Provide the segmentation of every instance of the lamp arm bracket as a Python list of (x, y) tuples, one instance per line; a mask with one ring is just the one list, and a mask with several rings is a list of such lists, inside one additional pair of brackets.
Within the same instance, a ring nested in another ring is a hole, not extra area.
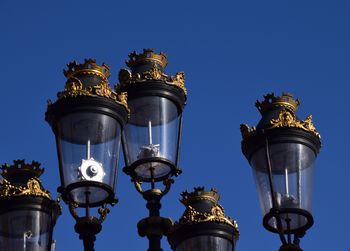
[[(162, 196), (166, 195), (170, 190), (171, 186), (174, 182), (174, 180), (170, 178), (167, 178), (167, 179), (163, 181), (164, 189), (162, 190), (157, 189), (161, 195)], [(148, 190), (145, 191), (142, 187), (142, 181), (133, 180), (132, 182), (133, 182), (136, 189), (141, 195), (144, 195)], [(153, 188), (152, 190), (154, 190)]]
[(106, 205), (106, 204), (104, 205), (98, 209), (99, 216), (100, 214), (99, 220), (101, 223), (105, 220), (107, 216), (110, 211), (109, 207), (108, 209)]
[(78, 209), (78, 207), (77, 203), (73, 202), (69, 203), (69, 210), (73, 218), (77, 221), (80, 217), (79, 217), (77, 212), (76, 209), (77, 207)]
[(142, 181), (136, 181), (134, 180), (133, 182), (135, 187), (138, 193), (139, 192), (141, 194), (145, 193), (144, 192), (143, 188), (142, 187)]
[(174, 183), (174, 180), (170, 178), (167, 179), (163, 181), (163, 185), (165, 186), (164, 191), (163, 189), (162, 194), (163, 196), (169, 192), (172, 184)]

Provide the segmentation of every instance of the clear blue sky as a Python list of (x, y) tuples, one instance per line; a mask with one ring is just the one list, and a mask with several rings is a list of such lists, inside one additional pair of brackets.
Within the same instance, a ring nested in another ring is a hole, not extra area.
[[(278, 250), (280, 243), (278, 237), (264, 229), (253, 178), (249, 165), (241, 153), (239, 125), (243, 122), (254, 124), (259, 120), (260, 116), (254, 105), (256, 99), (261, 99), (265, 93), (288, 91), (301, 99), (299, 117), (304, 118), (309, 114), (313, 114), (315, 124), (322, 136), (323, 147), (316, 163), (316, 176), (314, 194), (314, 211), (315, 225), (302, 240), (301, 244), (305, 251), (336, 251), (349, 250), (350, 198), (349, 137), (350, 49), (350, 1), (309, 1), (293, 0), (263, 1), (259, 0), (233, 1), (49, 1), (40, 0), (26, 1), (0, 0), (0, 112), (1, 116), (0, 145), (0, 163), (10, 162), (14, 159), (39, 160), (46, 169), (43, 179), (46, 187), (55, 195), (59, 180), (57, 159), (53, 133), (44, 119), (47, 98), (55, 99), (57, 92), (63, 89), (65, 81), (62, 70), (68, 62), (74, 59), (81, 61), (85, 58), (96, 58), (99, 63), (105, 62), (112, 66), (111, 83), (116, 83), (118, 70), (122, 68), (129, 52), (149, 47), (167, 52), (169, 63), (167, 70), (170, 74), (180, 70), (186, 71), (186, 83), (189, 93), (187, 106), (185, 110), (181, 158), (182, 175), (176, 178), (173, 188), (163, 201), (162, 215), (178, 219), (185, 208), (178, 202), (180, 192), (198, 185), (217, 188), (222, 196), (221, 202), (228, 214), (237, 220), (241, 231), (241, 237), (237, 247), (237, 251), (266, 250)], [(134, 189), (127, 176), (120, 170), (117, 182), (117, 195), (121, 201), (112, 210), (97, 238), (96, 250), (147, 250), (147, 241), (137, 236), (136, 225), (138, 220), (147, 215), (144, 201)], [(74, 222), (65, 206), (55, 230), (58, 251), (82, 250), (82, 244), (73, 228)], [(163, 250), (170, 250), (165, 241)]]

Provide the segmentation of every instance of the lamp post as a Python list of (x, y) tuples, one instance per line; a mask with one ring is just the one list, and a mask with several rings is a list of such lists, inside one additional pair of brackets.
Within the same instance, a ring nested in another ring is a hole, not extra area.
[[(75, 61), (67, 65), (68, 69), (63, 72), (67, 79), (64, 91), (58, 93), (58, 99), (55, 103), (49, 102), (46, 114), (46, 120), (50, 125), (56, 137), (57, 148), (60, 172), (61, 184), (58, 190), (62, 195), (63, 200), (69, 205), (70, 212), (76, 221), (75, 229), (84, 243), (85, 250), (94, 250), (95, 235), (101, 231), (102, 223), (110, 210), (105, 206), (116, 203), (115, 192), (115, 185), (119, 155), (121, 132), (127, 120), (128, 110), (125, 92), (118, 94), (113, 91), (108, 83), (109, 67), (105, 64), (97, 65), (95, 60), (88, 59), (83, 63), (78, 65)], [(99, 207), (98, 212), (101, 216), (97, 217), (91, 215), (90, 208)], [(80, 217), (75, 208), (85, 208), (85, 215)]]
[[(144, 49), (142, 53), (129, 53), (129, 59), (126, 63), (130, 70), (122, 69), (119, 73), (119, 83), (116, 88), (118, 93), (127, 92), (128, 96), (128, 105), (130, 109), (130, 117), (124, 131), (122, 140), (125, 162), (124, 172), (129, 175), (136, 188), (147, 202), (147, 207), (149, 211), (149, 216), (138, 223), (138, 231), (141, 237), (147, 236), (149, 240), (149, 251), (161, 251), (161, 237), (168, 234), (172, 226), (171, 219), (160, 217), (161, 199), (169, 190), (173, 181), (171, 177), (179, 175), (181, 171), (178, 167), (182, 120), (182, 114), (186, 100), (186, 90), (184, 84), (184, 73), (180, 72), (173, 76), (166, 75), (164, 69), (168, 63), (165, 53), (156, 53), (151, 49)], [(144, 183), (150, 184), (150, 188), (146, 190), (140, 185)], [(166, 187), (162, 190), (155, 186), (160, 182)]]
[(185, 205), (186, 209), (179, 221), (175, 223), (172, 233), (168, 236), (168, 240), (173, 250), (178, 251), (184, 251), (188, 250), (195, 251), (234, 251), (236, 243), (239, 237), (239, 232), (237, 222), (225, 215), (224, 209), (218, 202), (220, 196), (214, 188), (207, 192), (203, 187), (197, 187), (190, 193), (186, 191), (181, 194), (182, 197), (181, 202)]
[[(264, 101), (256, 101), (256, 106), (262, 115), (261, 119), (257, 126), (251, 128), (245, 124), (241, 125), (242, 139), (242, 151), (249, 163), (252, 167), (257, 187), (261, 208), (264, 216), (263, 220), (263, 224), (266, 229), (272, 232), (279, 234), (282, 244), (280, 251), (300, 251), (299, 240), (313, 224), (313, 218), (311, 213), (312, 187), (314, 164), (317, 155), (321, 147), (320, 136), (313, 124), (311, 115), (304, 120), (297, 119), (296, 112), (300, 100), (294, 100), (291, 94), (283, 93), (280, 97), (270, 94), (264, 96)], [(294, 240), (291, 239), (294, 234)]]
[(24, 160), (16, 160), (13, 165), (4, 164), (1, 168), (1, 175), (3, 179), (0, 184), (0, 250), (33, 251), (50, 251), (54, 250), (54, 245), (52, 241), (53, 228), (59, 215), (61, 214), (61, 209), (59, 203), (51, 198), (50, 193), (43, 188), (39, 178), (45, 169), (41, 169), (39, 163), (34, 161), (30, 164), (25, 163)]

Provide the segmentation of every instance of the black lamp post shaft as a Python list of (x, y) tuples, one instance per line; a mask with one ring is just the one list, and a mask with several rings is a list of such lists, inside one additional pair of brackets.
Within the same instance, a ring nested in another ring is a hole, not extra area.
[(148, 251), (163, 251), (163, 249), (161, 247), (161, 240), (162, 236), (157, 236), (153, 235), (148, 237), (149, 241), (149, 247)]
[[(160, 202), (160, 197), (158, 196), (151, 196), (147, 197), (147, 203), (146, 207), (149, 209), (149, 215), (150, 217), (155, 216), (159, 216), (160, 214), (161, 203)], [(152, 198), (149, 198), (150, 197)]]
[(84, 236), (80, 235), (79, 238), (83, 240), (84, 250), (85, 251), (95, 251), (94, 247), (94, 243), (96, 239), (95, 235), (86, 235)]
[[(149, 218), (155, 217), (159, 217), (160, 213), (161, 203), (160, 204), (161, 195), (150, 193), (149, 195), (145, 195), (144, 197), (147, 201), (146, 207), (148, 208), (149, 212)], [(162, 247), (161, 249), (161, 244), (162, 234), (156, 234), (154, 233), (147, 236), (147, 237), (149, 241), (149, 247), (148, 251), (163, 251)]]
[(147, 236), (149, 242), (149, 246), (148, 251), (164, 251), (161, 247), (161, 240), (163, 236), (169, 234), (173, 225), (172, 221), (170, 219), (166, 218), (160, 216), (160, 211), (161, 205), (160, 201), (164, 193), (157, 189), (152, 189), (143, 192), (143, 197), (147, 202), (146, 206), (149, 211), (149, 216), (139, 221), (138, 226), (138, 232), (141, 237)]

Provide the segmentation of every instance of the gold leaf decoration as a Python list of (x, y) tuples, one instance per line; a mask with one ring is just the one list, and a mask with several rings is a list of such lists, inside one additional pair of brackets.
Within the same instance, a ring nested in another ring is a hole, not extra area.
[(233, 227), (238, 230), (238, 223), (227, 216), (225, 216), (224, 210), (221, 205), (217, 204), (216, 204), (211, 208), (210, 212), (206, 212), (202, 213), (195, 210), (192, 206), (188, 205), (186, 208), (186, 210), (181, 218), (179, 222), (181, 224), (193, 224), (207, 222), (211, 222), (224, 223), (229, 225)]
[(142, 72), (143, 73), (133, 73), (128, 70), (124, 69), (120, 70), (119, 75), (119, 84), (115, 86), (117, 90), (121, 87), (119, 86), (124, 86), (128, 84), (132, 84), (142, 82), (151, 81), (149, 80), (158, 81), (164, 81), (165, 83), (166, 84), (175, 86), (183, 90), (186, 96), (187, 94), (187, 90), (185, 87), (185, 73), (183, 72), (179, 72), (174, 75), (176, 76), (170, 76), (166, 75), (155, 63), (150, 70)]
[(81, 81), (81, 80), (75, 77), (71, 77), (66, 83), (64, 91), (57, 94), (58, 99), (71, 98), (75, 98), (81, 96), (85, 96), (96, 97), (96, 96), (108, 98), (123, 106), (129, 111), (127, 103), (127, 96), (125, 93), (119, 95), (113, 91), (109, 84), (103, 80), (97, 85), (93, 86), (85, 86)]
[(285, 127), (292, 128), (296, 128), (301, 129), (307, 132), (313, 133), (316, 137), (321, 138), (314, 125), (313, 124), (312, 119), (312, 115), (309, 115), (304, 121), (300, 120), (298, 120), (294, 114), (287, 110), (282, 110), (279, 114), (278, 118), (276, 119), (271, 119), (270, 123), (271, 125), (272, 126), (268, 129), (277, 128), (281, 128)]
[(46, 190), (43, 189), (41, 183), (39, 179), (34, 177), (34, 178), (29, 179), (26, 185), (27, 186), (17, 186), (13, 185), (8, 181), (5, 179), (0, 182), (0, 197), (11, 197), (26, 196), (45, 197), (51, 200), (51, 198), (50, 193)]

